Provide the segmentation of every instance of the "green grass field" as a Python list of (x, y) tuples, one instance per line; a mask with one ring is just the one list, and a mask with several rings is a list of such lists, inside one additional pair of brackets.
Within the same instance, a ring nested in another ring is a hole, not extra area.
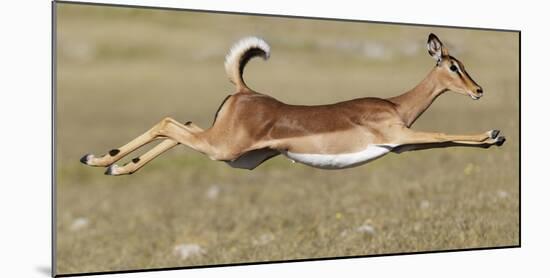
[[(87, 272), (344, 256), (514, 245), (519, 244), (519, 54), (517, 33), (279, 18), (57, 4), (57, 266), (57, 273)], [(183, 147), (178, 147), (161, 156), (133, 175), (119, 177), (103, 176), (104, 169), (87, 167), (78, 162), (84, 153), (103, 153), (134, 138), (168, 115), (182, 122), (190, 120), (205, 128), (209, 126), (220, 103), (234, 89), (224, 74), (223, 59), (230, 46), (242, 36), (257, 35), (266, 39), (272, 47), (272, 56), (268, 62), (253, 59), (245, 71), (245, 78), (250, 87), (292, 104), (321, 104), (368, 96), (390, 97), (399, 94), (416, 85), (435, 64), (424, 47), (429, 32), (435, 32), (450, 49), (451, 54), (463, 62), (471, 75), (484, 89), (486, 95), (478, 101), (451, 92), (441, 96), (413, 127), (419, 130), (452, 133), (473, 133), (499, 128), (508, 139), (504, 147), (487, 149), (449, 148), (389, 155), (361, 167), (334, 171), (320, 170), (293, 163), (281, 156), (270, 160), (253, 171), (234, 169)]]

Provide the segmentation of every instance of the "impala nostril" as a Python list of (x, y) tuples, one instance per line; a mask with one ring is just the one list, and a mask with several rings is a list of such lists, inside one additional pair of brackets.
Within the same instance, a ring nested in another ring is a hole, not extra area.
[(475, 91), (479, 94), (483, 94), (483, 89), (481, 88), (479, 88)]

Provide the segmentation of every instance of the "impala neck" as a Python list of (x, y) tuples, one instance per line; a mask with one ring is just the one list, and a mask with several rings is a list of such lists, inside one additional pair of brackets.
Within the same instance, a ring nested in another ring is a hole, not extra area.
[(397, 110), (401, 117), (409, 128), (433, 102), (438, 96), (447, 90), (447, 89), (439, 83), (437, 76), (437, 67), (434, 68), (418, 85), (409, 91), (401, 95), (388, 99), (397, 105)]

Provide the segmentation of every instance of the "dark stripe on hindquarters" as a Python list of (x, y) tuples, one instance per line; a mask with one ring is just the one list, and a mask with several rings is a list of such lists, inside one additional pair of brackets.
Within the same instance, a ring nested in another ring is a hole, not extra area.
[(118, 155), (117, 154), (121, 151), (118, 149), (113, 149), (109, 151), (109, 155), (112, 156)]
[(213, 125), (216, 122), (217, 118), (219, 112), (226, 102), (232, 95), (229, 95), (225, 97), (225, 98), (220, 105), (217, 110), (215, 114), (214, 120), (213, 121)]

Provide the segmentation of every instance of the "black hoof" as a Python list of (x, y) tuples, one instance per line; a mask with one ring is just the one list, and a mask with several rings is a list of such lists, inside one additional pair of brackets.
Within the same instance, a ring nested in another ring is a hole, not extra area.
[(496, 137), (500, 134), (500, 130), (492, 130), (491, 133), (491, 139), (493, 139), (498, 138)]
[(86, 165), (89, 163), (87, 163), (89, 159), (89, 158), (91, 155), (92, 154), (88, 154), (84, 155), (84, 156), (80, 158), (80, 162)]
[(111, 166), (109, 166), (106, 170), (104, 174), (107, 175), (113, 175), (113, 168), (114, 168), (112, 164)]
[(496, 140), (496, 145), (498, 146), (502, 146), (506, 140), (507, 139), (503, 136), (499, 136)]

